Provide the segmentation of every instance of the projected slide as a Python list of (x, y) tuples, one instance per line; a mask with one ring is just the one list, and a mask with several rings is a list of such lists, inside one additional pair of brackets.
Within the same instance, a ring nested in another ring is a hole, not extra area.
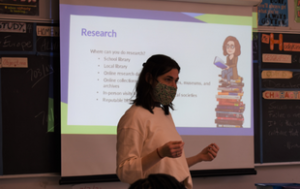
[[(135, 85), (143, 64), (152, 54), (164, 54), (169, 56), (179, 63), (181, 70), (179, 77), (177, 94), (174, 103), (175, 110), (171, 112), (176, 126), (180, 134), (198, 134), (233, 135), (251, 135), (253, 130), (246, 130), (252, 127), (252, 107), (251, 100), (252, 96), (251, 33), (251, 19), (234, 16), (228, 17), (220, 15), (210, 15), (198, 13), (187, 13), (121, 9), (94, 7), (86, 10), (86, 14), (70, 14), (69, 19), (67, 44), (68, 48), (62, 51), (65, 57), (62, 68), (62, 133), (84, 133), (90, 128), (90, 134), (116, 134), (116, 127), (120, 118), (130, 106), (130, 100), (134, 99)], [(144, 17), (134, 16), (138, 13)]]

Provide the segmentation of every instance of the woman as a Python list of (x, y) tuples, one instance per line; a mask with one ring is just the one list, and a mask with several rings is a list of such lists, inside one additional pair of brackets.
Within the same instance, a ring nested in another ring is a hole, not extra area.
[(222, 77), (223, 79), (227, 79), (227, 81), (229, 84), (231, 79), (236, 80), (240, 77), (238, 75), (237, 68), (238, 56), (241, 54), (240, 45), (239, 41), (234, 37), (232, 36), (228, 36), (225, 40), (223, 44), (223, 54), (228, 57), (226, 59), (226, 65), (229, 67), (223, 70), (222, 71)]
[(147, 60), (139, 77), (136, 87), (136, 99), (132, 101), (134, 103), (126, 112), (119, 121), (117, 132), (117, 174), (120, 180), (131, 184), (140, 179), (145, 178), (150, 174), (155, 174), (159, 173), (173, 175), (179, 182), (183, 182), (187, 188), (192, 188), (192, 182), (189, 167), (201, 161), (210, 161), (215, 158), (219, 149), (216, 144), (211, 144), (205, 148), (198, 154), (190, 158), (186, 158), (183, 149), (184, 144), (180, 136), (176, 130), (171, 114), (169, 112), (169, 108), (173, 109), (172, 102), (176, 94), (178, 77), (180, 67), (174, 60), (167, 56), (163, 55), (154, 55)]

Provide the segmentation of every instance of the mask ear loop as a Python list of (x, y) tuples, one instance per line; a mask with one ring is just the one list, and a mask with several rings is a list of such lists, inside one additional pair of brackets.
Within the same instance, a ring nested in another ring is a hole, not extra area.
[(165, 105), (161, 108), (163, 108), (165, 115), (169, 115), (169, 105)]

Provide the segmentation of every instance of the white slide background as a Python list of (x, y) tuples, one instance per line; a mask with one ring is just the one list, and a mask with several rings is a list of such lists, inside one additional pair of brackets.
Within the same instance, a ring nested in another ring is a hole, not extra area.
[[(177, 127), (216, 127), (214, 121), (216, 117), (215, 109), (217, 105), (216, 97), (218, 89), (221, 70), (212, 63), (216, 55), (226, 61), (222, 48), (223, 42), (227, 36), (235, 36), (241, 44), (241, 54), (238, 58), (238, 74), (244, 78), (244, 95), (242, 100), (246, 105), (243, 128), (251, 128), (251, 59), (251, 26), (245, 26), (188, 22), (166, 21), (138, 19), (104, 17), (71, 15), (70, 32), (69, 73), (68, 114), (68, 125), (116, 126), (120, 118), (129, 107), (129, 100), (134, 90), (136, 80), (144, 62), (153, 54), (164, 54), (170, 56), (179, 63), (181, 69), (177, 95), (174, 101), (175, 109), (172, 113), (174, 121)], [(118, 37), (97, 37), (81, 36), (82, 28), (93, 31), (115, 31)], [(187, 85), (183, 82), (201, 82), (202, 85)], [(127, 54), (128, 51), (141, 53), (138, 55)], [(121, 79), (126, 80), (132, 80), (132, 82), (117, 82)], [(126, 73), (131, 75), (117, 75), (119, 72)], [(116, 59), (118, 61), (107, 61), (107, 58)], [(91, 53), (91, 50), (98, 50), (100, 53)], [(106, 85), (113, 85), (116, 87), (103, 87)], [(119, 61), (119, 58), (126, 59), (128, 61)], [(116, 75), (106, 75), (109, 72)], [(118, 69), (116, 65), (123, 66)]]

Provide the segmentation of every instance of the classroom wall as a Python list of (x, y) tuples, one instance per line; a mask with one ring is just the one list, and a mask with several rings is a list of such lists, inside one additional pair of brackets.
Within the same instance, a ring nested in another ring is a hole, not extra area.
[[(300, 183), (300, 164), (290, 164), (280, 164), (266, 165), (262, 166), (258, 165), (255, 168), (258, 174), (254, 175), (228, 176), (213, 177), (203, 178), (193, 178), (194, 188), (203, 188), (207, 189), (224, 188), (236, 188), (251, 189), (256, 188), (254, 183)], [(128, 185), (119, 182), (109, 183), (98, 183), (75, 185), (59, 185), (60, 178), (59, 174), (42, 174), (38, 175), (13, 175), (0, 176), (0, 189), (20, 188), (41, 189), (71, 189), (83, 188), (88, 186), (92, 189), (97, 187), (102, 189), (111, 188), (119, 189), (123, 189), (128, 187)], [(292, 5), (294, 0), (288, 0), (290, 13), (289, 16), (293, 21), (293, 7)], [(58, 0), (54, 1), (49, 0), (45, 1), (52, 5), (57, 4)], [(298, 28), (285, 28), (285, 30), (290, 30), (299, 33)], [(48, 7), (48, 4), (45, 4), (45, 7)], [(41, 21), (44, 21), (44, 15)], [(58, 12), (58, 9), (53, 11)], [(222, 148), (220, 152), (222, 152)]]

